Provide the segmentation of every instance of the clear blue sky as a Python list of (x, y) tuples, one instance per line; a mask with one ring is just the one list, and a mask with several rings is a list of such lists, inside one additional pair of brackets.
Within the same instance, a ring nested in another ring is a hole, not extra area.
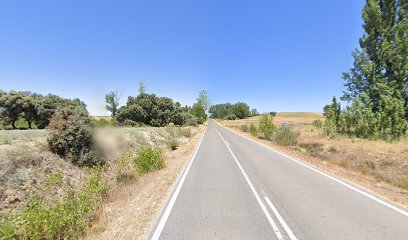
[(27, 90), (44, 94), (53, 93), (69, 98), (78, 97), (86, 102), (91, 113), (95, 115), (105, 115), (104, 94), (110, 90), (118, 88), (122, 91), (123, 105), (128, 95), (137, 95), (139, 80), (143, 79), (147, 85), (147, 91), (174, 98), (184, 104), (192, 104), (201, 88), (207, 90), (213, 103), (244, 101), (262, 111), (321, 111), (324, 104), (328, 103), (333, 95), (340, 96), (343, 89), (341, 74), (352, 66), (351, 52), (358, 46), (358, 39), (362, 33), (361, 9), (365, 1), (348, 0), (238, 1), (202, 0), (90, 1), (81, 0), (45, 1), (0, 1), (0, 90)]

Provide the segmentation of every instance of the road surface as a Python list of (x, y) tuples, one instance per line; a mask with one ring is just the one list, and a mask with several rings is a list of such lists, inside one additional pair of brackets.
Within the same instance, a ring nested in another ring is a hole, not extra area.
[(396, 206), (381, 198), (320, 171), (300, 161), (284, 155), (218, 125), (210, 121), (204, 136), (185, 171), (181, 177), (167, 205), (149, 237), (153, 239), (257, 239), (286, 239), (291, 240), (300, 239), (324, 240), (337, 239), (373, 239), (408, 240), (408, 210)]

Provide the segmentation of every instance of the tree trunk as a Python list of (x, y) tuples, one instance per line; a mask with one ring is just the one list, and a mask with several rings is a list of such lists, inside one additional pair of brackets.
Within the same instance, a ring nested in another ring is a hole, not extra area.
[(32, 121), (28, 121), (29, 129), (32, 129)]
[(15, 123), (15, 119), (14, 121), (13, 119), (12, 124), (13, 129), (16, 129)]

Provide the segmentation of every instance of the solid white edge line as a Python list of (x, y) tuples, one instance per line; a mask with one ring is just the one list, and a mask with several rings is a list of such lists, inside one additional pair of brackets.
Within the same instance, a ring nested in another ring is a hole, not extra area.
[(294, 234), (284, 220), (281, 216), (276, 208), (267, 196), (264, 196), (265, 200), (269, 206), (272, 210), (276, 217), (283, 227), (287, 233), (291, 240), (297, 240), (296, 236)]
[(278, 151), (262, 143), (260, 143), (248, 137), (235, 132), (221, 126), (224, 129), (237, 135), (247, 139), (264, 147), (289, 159), (303, 166), (324, 176), (342, 185), (363, 195), (383, 205), (384, 206), (389, 208), (407, 217), (408, 217), (408, 212), (405, 211), (391, 204), (372, 195), (364, 191), (359, 189), (356, 187), (337, 178), (325, 173), (321, 171), (316, 168), (309, 165), (300, 160), (294, 158), (288, 155)]
[(177, 198), (185, 180), (188, 173), (199, 149), (203, 138), (204, 138), (207, 128), (206, 129), (197, 146), (192, 156), (190, 161), (187, 166), (175, 190), (157, 226), (151, 239), (152, 240), (158, 240), (160, 237), (165, 225), (174, 205)]
[(237, 159), (235, 155), (227, 144), (226, 142), (219, 131), (217, 130), (222, 140), (233, 157), (236, 163), (241, 171), (249, 186), (257, 201), (270, 224), (278, 239), (280, 240), (284, 240), (284, 239), (278, 228), (276, 224), (273, 220), (266, 207), (259, 196), (250, 180), (247, 175), (246, 173)]

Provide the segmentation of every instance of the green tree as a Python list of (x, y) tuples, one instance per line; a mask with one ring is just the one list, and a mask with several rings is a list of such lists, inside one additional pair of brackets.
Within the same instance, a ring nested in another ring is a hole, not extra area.
[(210, 107), (210, 103), (207, 91), (203, 90), (202, 89), (199, 93), (199, 95), (197, 99), (197, 103), (201, 105), (204, 109), (205, 113), (206, 112), (208, 111)]
[(338, 132), (356, 135), (360, 137), (369, 137), (378, 136), (397, 139), (406, 133), (408, 116), (408, 14), (408, 2), (404, 0), (367, 0), (362, 12), (364, 33), (360, 40), (360, 49), (353, 51), (354, 64), (348, 73), (343, 73), (346, 88), (341, 99), (351, 103), (347, 108), (341, 111), (337, 101), (324, 107), (324, 113), (326, 117), (325, 128), (326, 133)]
[(250, 116), (251, 112), (250, 111), (250, 106), (249, 108), (248, 104), (242, 102), (238, 102), (232, 106), (232, 113), (236, 115), (237, 118), (242, 119)]
[(111, 112), (112, 119), (116, 117), (117, 109), (118, 111), (120, 97), (119, 96), (119, 91), (116, 89), (117, 90), (113, 91), (110, 92), (105, 95), (106, 105), (106, 109)]
[(207, 118), (204, 107), (200, 104), (202, 103), (196, 103), (192, 106), (191, 110), (191, 114), (196, 117), (199, 124), (200, 124), (204, 123)]
[(143, 80), (140, 80), (139, 83), (139, 88), (138, 92), (139, 90), (139, 95), (145, 94), (146, 90), (146, 86)]
[(50, 133), (48, 139), (48, 144), (51, 150), (61, 156), (66, 157), (79, 166), (92, 166), (104, 163), (104, 159), (94, 140), (94, 129), (93, 120), (85, 109), (72, 106), (68, 107), (60, 108), (53, 116), (50, 121), (50, 127), (49, 125)]
[(259, 121), (259, 130), (264, 134), (265, 138), (265, 139), (270, 140), (276, 128), (273, 122), (273, 118), (268, 114), (262, 114)]
[(27, 98), (25, 94), (20, 92), (10, 91), (10, 92), (2, 94), (0, 98), (0, 115), (1, 121), (4, 125), (11, 124), (14, 130), (15, 129), (16, 129), (15, 123), (19, 118), (23, 116), (24, 108), (27, 103)]

